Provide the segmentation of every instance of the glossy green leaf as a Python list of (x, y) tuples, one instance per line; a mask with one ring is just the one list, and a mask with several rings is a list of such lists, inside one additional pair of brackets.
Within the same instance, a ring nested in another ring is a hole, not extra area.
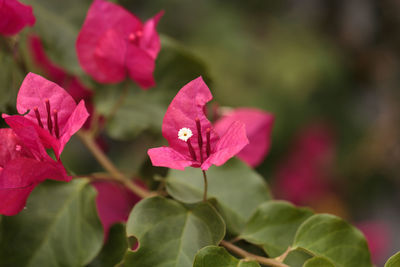
[(114, 266), (119, 263), (122, 259), (125, 253), (128, 248), (128, 244), (125, 227), (123, 224), (114, 224), (110, 229), (109, 233), (108, 238), (102, 249), (95, 259), (86, 267), (105, 267)]
[(258, 267), (260, 266), (256, 261), (239, 260), (234, 257), (227, 252), (224, 248), (216, 246), (208, 246), (201, 249), (196, 255), (194, 262), (193, 267), (247, 267)]
[[(253, 213), (260, 204), (271, 199), (270, 193), (268, 187), (260, 175), (235, 157), (220, 167), (213, 166), (207, 171), (208, 181), (208, 198), (217, 198), (217, 208), (226, 221), (228, 231), (234, 234), (239, 234)], [(172, 170), (169, 173), (166, 181), (168, 193), (177, 200), (188, 203), (194, 203), (202, 200), (203, 190), (203, 179), (201, 170), (196, 168), (186, 168), (186, 171)]]
[(385, 267), (396, 267), (400, 266), (400, 252), (397, 252), (395, 255), (391, 256), (387, 262), (385, 263)]
[(359, 266), (362, 267), (372, 266), (370, 258), (370, 254), (368, 248), (367, 243), (363, 235), (360, 231), (343, 220), (335, 216), (326, 214), (317, 214), (307, 219), (299, 228), (296, 234), (293, 245), (294, 249), (298, 248), (304, 250), (311, 255), (316, 256), (322, 256), (327, 258), (333, 262), (336, 266), (347, 267)]
[(127, 223), (127, 235), (136, 237), (139, 242), (139, 246), (138, 250), (134, 252), (130, 251), (126, 254), (124, 261), (124, 266), (136, 267), (188, 267), (192, 266), (195, 254), (200, 249), (209, 245), (216, 245), (221, 241), (225, 234), (225, 226), (221, 217), (209, 203), (200, 203), (187, 206), (173, 200), (160, 197), (156, 197), (143, 200), (136, 205), (131, 213)]
[(308, 260), (304, 263), (303, 267), (335, 267), (335, 266), (332, 262), (327, 259), (323, 257), (314, 257)]
[(89, 263), (97, 254), (100, 250), (103, 242), (103, 230), (97, 214), (95, 203), (96, 192), (84, 179), (72, 181), (68, 183), (48, 181), (38, 186), (32, 193), (28, 200), (26, 208), (16, 216), (4, 217), (1, 222), (0, 239), (0, 266), (36, 267), (81, 266)]
[(313, 214), (311, 210), (307, 208), (298, 208), (287, 202), (281, 201), (270, 201), (260, 205), (245, 227), (240, 237), (248, 241), (248, 242), (262, 246), (270, 257), (276, 257), (282, 254), (292, 243), (297, 230), (301, 223)]
[[(210, 81), (208, 72), (203, 62), (180, 44), (169, 37), (161, 36), (161, 50), (156, 62), (156, 67), (154, 75), (157, 84), (154, 88), (144, 91), (133, 85), (133, 82), (129, 81), (129, 91), (122, 104), (111, 121), (107, 124), (107, 131), (109, 135), (115, 139), (127, 140), (135, 137), (144, 130), (151, 130), (156, 133), (160, 133), (164, 115), (170, 102), (179, 90), (185, 84), (201, 75), (206, 81)], [(103, 113), (107, 114), (119, 96), (121, 90), (114, 90), (111, 88), (104, 88), (99, 94), (96, 100), (98, 109)]]

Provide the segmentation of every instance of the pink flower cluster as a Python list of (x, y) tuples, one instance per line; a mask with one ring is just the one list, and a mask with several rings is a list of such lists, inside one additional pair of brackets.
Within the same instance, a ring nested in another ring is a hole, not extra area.
[(155, 60), (160, 50), (160, 40), (155, 28), (163, 14), (163, 12), (158, 13), (154, 18), (150, 19), (143, 24), (138, 18), (123, 8), (115, 4), (101, 0), (95, 0), (89, 10), (86, 19), (77, 39), (76, 46), (78, 57), (82, 67), (92, 78), (101, 83), (117, 83), (122, 81), (128, 76), (145, 89), (155, 85), (153, 74), (155, 67)]
[[(37, 184), (47, 179), (66, 181), (72, 179), (67, 174), (60, 160), (60, 155), (65, 145), (73, 134), (80, 129), (87, 119), (88, 115), (83, 100), (77, 105), (73, 99), (64, 89), (36, 74), (29, 73), (24, 80), (19, 91), (17, 99), (17, 110), (22, 115), (11, 115), (3, 114), (2, 116), (11, 129), (0, 129), (0, 214), (13, 215), (22, 210), (30, 193)], [(54, 153), (55, 160), (48, 153), (48, 148)]]
[[(19, 115), (1, 115), (10, 128), (0, 130), (0, 215), (15, 215), (23, 209), (29, 195), (35, 186), (47, 179), (70, 181), (71, 177), (67, 173), (60, 159), (60, 155), (69, 139), (84, 125), (94, 108), (92, 102), (92, 92), (74, 75), (66, 71), (47, 56), (40, 37), (35, 35), (28, 35), (28, 47), (33, 63), (50, 81), (36, 74), (29, 73), (23, 81), (18, 94), (16, 107)], [(181, 169), (190, 166), (206, 170), (212, 165), (221, 165), (236, 154), (249, 165), (254, 167), (261, 163), (269, 150), (274, 117), (269, 113), (253, 108), (240, 108), (227, 113), (212, 125), (205, 113), (206, 104), (212, 99), (211, 92), (200, 76), (181, 89), (171, 103), (164, 117), (162, 132), (170, 147), (153, 148), (148, 151), (153, 165)], [(120, 6), (103, 0), (94, 0), (89, 10), (76, 42), (76, 50), (80, 64), (87, 74), (99, 83), (118, 83), (129, 77), (145, 90), (155, 85), (154, 72), (156, 59), (161, 48), (160, 39), (156, 29), (158, 23), (163, 15), (163, 10), (143, 23), (135, 16)], [(96, 182), (92, 184), (98, 192), (97, 203), (98, 212), (107, 237), (108, 229), (113, 223), (126, 221), (132, 206), (141, 199), (128, 191), (123, 186), (109, 182)], [(15, 0), (0, 0), (0, 35), (15, 35), (26, 26), (32, 26), (35, 22), (31, 7), (22, 4)]]

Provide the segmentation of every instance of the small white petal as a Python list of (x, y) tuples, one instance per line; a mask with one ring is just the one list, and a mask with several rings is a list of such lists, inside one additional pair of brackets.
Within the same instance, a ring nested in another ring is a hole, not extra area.
[(184, 141), (187, 142), (187, 141), (191, 136), (192, 138), (193, 133), (192, 132), (189, 128), (181, 128), (178, 133), (178, 137), (179, 139)]

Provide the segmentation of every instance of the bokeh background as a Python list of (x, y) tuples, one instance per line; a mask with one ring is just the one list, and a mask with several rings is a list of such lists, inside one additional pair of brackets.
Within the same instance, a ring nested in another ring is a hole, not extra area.
[[(379, 266), (400, 248), (400, 94), (400, 2), (395, 0), (349, 0), (325, 1), (319, 0), (247, 1), (231, 0), (217, 1), (205, 0), (199, 1), (121, 0), (117, 1), (142, 19), (147, 19), (161, 10), (166, 10), (158, 28), (164, 45), (157, 63), (156, 76), (158, 86), (145, 93), (136, 88), (131, 90), (124, 105), (105, 129), (100, 141), (120, 167), (129, 173), (152, 176), (154, 170), (150, 168), (145, 151), (162, 143), (160, 127), (165, 108), (175, 93), (186, 83), (199, 75), (204, 75), (210, 86), (216, 103), (221, 107), (255, 107), (274, 113), (275, 119), (271, 149), (264, 162), (257, 169), (267, 180), (277, 198), (287, 199), (299, 205), (307, 205), (319, 212), (329, 212), (343, 217), (363, 230), (369, 240), (375, 263)], [(74, 43), (91, 1), (74, 0), (68, 1), (35, 0), (26, 2), (33, 6), (37, 21), (34, 28), (25, 30), (18, 38), (21, 59), (26, 61), (29, 70), (41, 73), (32, 61), (26, 44), (27, 36), (32, 33), (41, 37), (49, 57), (57, 64), (82, 80), (87, 86), (96, 92), (95, 102), (97, 110), (106, 113), (117, 97), (121, 86), (104, 86), (96, 84), (85, 75), (79, 65), (75, 54)], [(15, 112), (15, 96), (24, 75), (2, 42), (0, 53), (0, 112)], [(76, 139), (66, 149), (64, 160), (71, 171), (82, 174), (98, 170), (98, 166)]]

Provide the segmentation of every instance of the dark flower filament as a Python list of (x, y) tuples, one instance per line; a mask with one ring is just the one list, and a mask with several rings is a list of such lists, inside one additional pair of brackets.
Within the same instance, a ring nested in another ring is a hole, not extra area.
[[(200, 157), (200, 161), (201, 165), (203, 163), (205, 159), (203, 157), (203, 140), (201, 126), (200, 120), (197, 118), (195, 119), (197, 131), (197, 139), (199, 150)], [(207, 127), (206, 132), (206, 154), (207, 158), (209, 157), (211, 153), (210, 140), (210, 135), (211, 129)], [(197, 157), (194, 149), (189, 138), (187, 141), (189, 153), (194, 161), (197, 161)]]
[[(53, 135), (53, 126), (54, 128), (54, 134), (57, 139), (59, 139), (59, 131), (58, 116), (58, 112), (55, 108), (53, 111), (53, 121), (52, 119), (51, 112), (51, 108), (50, 103), (48, 99), (45, 99), (45, 103), (47, 114), (47, 127), (50, 134)], [(34, 107), (34, 110), (37, 121), (39, 126), (44, 129), (44, 128), (43, 124), (41, 120), (41, 116), (39, 112), (38, 107)]]

